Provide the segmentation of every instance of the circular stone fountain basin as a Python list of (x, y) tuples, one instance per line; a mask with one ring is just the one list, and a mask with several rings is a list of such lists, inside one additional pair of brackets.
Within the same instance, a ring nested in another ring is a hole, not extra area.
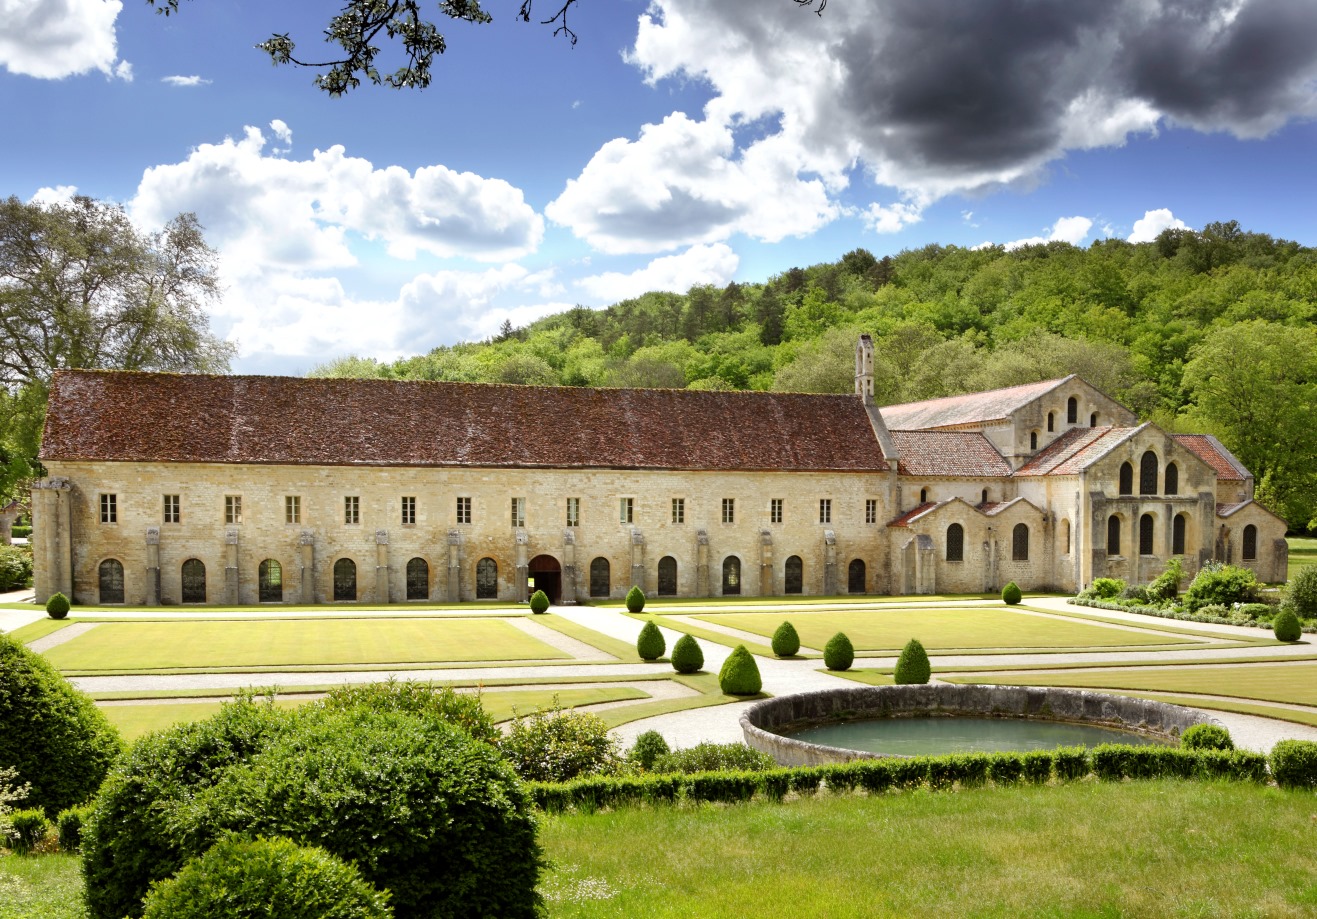
[[(742, 714), (740, 722), (747, 745), (772, 755), (781, 765), (817, 765), (866, 758), (999, 750), (1023, 750), (1096, 743), (1175, 743), (1185, 728), (1200, 723), (1220, 724), (1204, 712), (1180, 706), (1089, 691), (1031, 687), (944, 684), (860, 687), (783, 696), (756, 703)], [(1101, 730), (1104, 734), (1083, 736), (1088, 729)], [(1054, 735), (1049, 741), (1039, 742), (1043, 733)]]

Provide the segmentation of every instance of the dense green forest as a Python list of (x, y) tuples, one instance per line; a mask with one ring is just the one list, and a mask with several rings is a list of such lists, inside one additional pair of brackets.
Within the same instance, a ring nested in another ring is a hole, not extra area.
[(878, 350), (876, 391), (880, 403), (889, 404), (1044, 380), (1075, 372), (1166, 429), (1217, 434), (1259, 478), (1259, 499), (1287, 518), (1295, 530), (1317, 529), (1317, 329), (1317, 250), (1242, 229), (1234, 221), (1193, 230), (1168, 230), (1148, 244), (1103, 239), (1084, 249), (1060, 242), (1006, 250), (930, 246), (879, 259), (859, 248), (835, 262), (791, 269), (760, 284), (694, 287), (685, 294), (651, 293), (599, 310), (576, 308), (516, 329), (507, 326), (491, 341), (454, 345), (388, 364), (350, 356), (318, 367), (312, 375), (598, 386), (846, 392), (853, 388), (853, 349), (858, 333), (870, 332)]

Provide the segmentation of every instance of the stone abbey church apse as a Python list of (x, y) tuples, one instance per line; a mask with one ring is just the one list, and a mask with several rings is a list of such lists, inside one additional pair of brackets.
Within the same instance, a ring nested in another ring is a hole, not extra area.
[(559, 603), (621, 597), (635, 583), (651, 595), (687, 597), (984, 592), (1013, 580), (1025, 589), (1076, 590), (1100, 576), (1149, 581), (1176, 555), (1191, 573), (1211, 558), (1248, 566), (1267, 582), (1286, 577), (1285, 523), (1253, 500), (1253, 477), (1214, 437), (1165, 433), (1075, 376), (988, 392), (882, 407), (873, 402), (873, 346), (866, 335), (857, 344), (854, 395), (532, 387), (458, 383), (67, 371), (54, 378), (42, 452), (48, 475), (33, 487), (35, 585), (38, 602), (59, 590), (81, 604), (286, 604), (522, 601), (538, 587)]

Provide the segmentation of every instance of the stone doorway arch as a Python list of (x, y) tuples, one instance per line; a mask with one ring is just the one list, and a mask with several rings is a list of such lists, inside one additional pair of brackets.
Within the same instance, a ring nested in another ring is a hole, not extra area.
[(542, 554), (536, 556), (529, 561), (528, 568), (528, 577), (532, 580), (531, 593), (537, 590), (542, 590), (549, 599), (551, 604), (561, 604), (561, 595), (562, 583), (561, 566), (557, 559), (550, 555)]

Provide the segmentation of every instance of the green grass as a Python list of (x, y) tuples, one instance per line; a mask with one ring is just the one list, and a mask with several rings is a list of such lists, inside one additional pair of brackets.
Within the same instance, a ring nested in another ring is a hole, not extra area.
[(83, 919), (87, 915), (82, 903), (83, 884), (80, 872), (80, 860), (77, 856), (60, 854), (23, 857), (14, 856), (0, 857), (0, 919)]
[(1072, 671), (1058, 674), (1030, 672), (1018, 674), (1007, 672), (977, 675), (961, 679), (947, 679), (951, 682), (1136, 690), (1142, 691), (1209, 694), (1264, 701), (1317, 706), (1317, 663), (1268, 664), (1259, 663), (1215, 668), (1203, 667), (1181, 668), (1152, 671), (1147, 668), (1111, 669), (1090, 673)]
[(710, 614), (696, 616), (699, 620), (741, 630), (770, 638), (784, 619), (790, 618), (805, 648), (821, 649), (838, 630), (846, 633), (857, 651), (899, 651), (911, 637), (917, 637), (927, 650), (980, 649), (1054, 649), (1130, 647), (1166, 644), (1165, 634), (1147, 634), (1064, 618), (1046, 617), (999, 608), (966, 608), (962, 609), (894, 609), (878, 611), (761, 613)]
[(1314, 796), (1249, 785), (1188, 782), (1085, 783), (1061, 787), (994, 788), (964, 793), (916, 793), (870, 797), (826, 796), (790, 802), (687, 808), (628, 808), (603, 814), (551, 816), (544, 821), (541, 838), (552, 867), (541, 884), (552, 917), (619, 917), (733, 919), (746, 916), (795, 919), (932, 916), (1011, 917), (1245, 917), (1313, 915), (1317, 908), (1317, 851), (1312, 847)]
[(473, 662), (571, 658), (567, 655), (497, 619), (406, 619), (256, 620), (239, 624), (210, 621), (108, 622), (45, 653), (48, 659), (61, 670), (85, 673), (110, 670), (142, 670), (383, 664), (436, 661)]
[(21, 627), (8, 633), (9, 637), (21, 642), (29, 643), (59, 630), (71, 624), (69, 620), (56, 620), (47, 618)]
[[(510, 720), (515, 713), (526, 714), (551, 707), (556, 697), (563, 709), (614, 701), (645, 699), (649, 694), (631, 687), (596, 686), (576, 689), (534, 690), (504, 690), (482, 693), (482, 706), (495, 722)], [(219, 711), (224, 699), (197, 702), (102, 706), (101, 710), (128, 741), (133, 741), (147, 733), (185, 722), (204, 719)], [(274, 703), (281, 707), (293, 707), (306, 703), (307, 698), (281, 697)]]
[(1317, 564), (1317, 538), (1304, 538), (1292, 537), (1287, 539), (1289, 546), (1289, 561), (1287, 573), (1287, 579), (1292, 579), (1298, 571), (1302, 568)]

